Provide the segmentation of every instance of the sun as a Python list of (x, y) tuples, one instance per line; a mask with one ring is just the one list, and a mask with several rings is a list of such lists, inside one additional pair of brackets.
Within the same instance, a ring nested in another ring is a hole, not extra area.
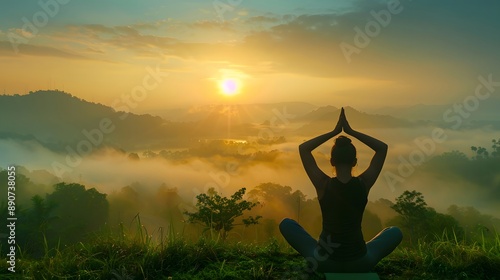
[(227, 96), (232, 96), (238, 94), (241, 88), (241, 82), (239, 79), (235, 78), (225, 78), (221, 80), (220, 79), (219, 86), (221, 93)]

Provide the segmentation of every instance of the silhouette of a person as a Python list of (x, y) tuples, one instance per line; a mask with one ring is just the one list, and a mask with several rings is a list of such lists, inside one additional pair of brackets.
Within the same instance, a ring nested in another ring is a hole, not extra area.
[[(371, 240), (365, 243), (361, 228), (362, 217), (366, 205), (369, 192), (380, 173), (386, 157), (388, 147), (385, 143), (351, 128), (346, 118), (343, 107), (338, 121), (334, 130), (309, 140), (299, 145), (300, 156), (305, 170), (316, 190), (322, 214), (322, 231), (318, 240), (314, 239), (294, 220), (286, 218), (279, 225), (280, 231), (290, 245), (306, 259), (311, 270), (319, 272), (370, 272), (381, 259), (389, 254), (398, 246), (402, 239), (402, 231), (396, 227), (389, 227), (384, 229)], [(330, 164), (335, 168), (336, 177), (330, 177), (319, 168), (311, 152), (319, 146), (343, 131), (347, 134), (359, 140), (375, 151), (369, 166), (362, 174), (357, 177), (352, 176), (351, 169), (357, 164), (356, 149), (347, 136), (338, 136), (331, 150)]]

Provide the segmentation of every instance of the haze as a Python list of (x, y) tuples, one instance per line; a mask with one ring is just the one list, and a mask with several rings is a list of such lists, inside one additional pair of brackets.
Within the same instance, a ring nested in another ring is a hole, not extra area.
[[(24, 93), (40, 89), (60, 89), (84, 99), (119, 107), (123, 95), (129, 95), (136, 86), (142, 85), (148, 66), (166, 73), (159, 83), (148, 90), (147, 97), (128, 108), (136, 112), (147, 112), (196, 104), (304, 101), (319, 105), (335, 104), (363, 108), (420, 104), (446, 104), (456, 102), (475, 91), (478, 76), (499, 72), (497, 48), (500, 43), (498, 28), (499, 3), (495, 1), (477, 3), (469, 1), (332, 1), (324, 0), (305, 3), (301, 1), (231, 1), (231, 6), (224, 1), (150, 1), (146, 3), (131, 1), (55, 1), (48, 1), (47, 21), (41, 13), (45, 10), (36, 2), (5, 2), (0, 12), (0, 57), (1, 61), (0, 90), (7, 94)], [(229, 99), (219, 93), (218, 82), (228, 73), (242, 79), (244, 86), (237, 97)], [(358, 38), (356, 28), (364, 30), (368, 24), (372, 37)], [(373, 13), (380, 14), (378, 29), (369, 23), (376, 19)], [(356, 47), (342, 50), (342, 43)]]
[[(174, 133), (154, 134), (160, 127), (143, 119), (140, 126), (123, 122), (122, 130), (110, 133), (77, 166), (61, 174), (54, 171), (53, 162), (65, 162), (67, 145), (73, 146), (85, 139), (80, 131), (98, 129), (101, 115), (84, 123), (75, 122), (74, 131), (59, 131), (57, 125), (35, 122), (42, 117), (30, 111), (4, 114), (0, 137), (1, 169), (12, 163), (32, 170), (47, 170), (59, 180), (77, 182), (110, 194), (135, 183), (143, 193), (154, 193), (161, 184), (177, 189), (185, 201), (193, 203), (194, 196), (214, 185), (226, 196), (242, 187), (252, 188), (261, 183), (271, 182), (299, 189), (311, 199), (316, 195), (300, 163), (296, 147), (303, 141), (333, 128), (339, 107), (349, 107), (347, 117), (354, 116), (353, 126), (388, 143), (390, 150), (385, 168), (370, 196), (370, 200), (385, 198), (392, 200), (407, 189), (421, 191), (430, 205), (443, 212), (451, 204), (472, 205), (483, 212), (496, 215), (500, 209), (498, 205), (499, 170), (492, 170), (489, 185), (455, 176), (443, 177), (453, 159), (445, 157), (429, 171), (429, 161), (448, 152), (459, 151), (472, 158), (471, 146), (491, 147), (492, 139), (499, 139), (500, 71), (498, 47), (500, 43), (500, 3), (496, 1), (421, 1), (258, 1), (172, 1), (52, 1), (43, 7), (35, 1), (11, 1), (0, 5), (0, 87), (5, 97), (18, 98), (11, 104), (40, 104), (26, 102), (31, 92), (61, 90), (79, 99), (111, 108), (117, 113), (132, 112), (128, 117), (147, 114), (164, 118), (156, 122), (182, 127)], [(241, 156), (260, 151), (259, 157), (249, 160), (234, 154), (187, 154), (179, 160), (150, 155), (192, 149), (205, 140), (226, 139), (249, 142), (270, 136), (287, 140), (253, 146), (239, 146)], [(416, 152), (424, 155), (408, 176), (402, 176), (398, 168)], [(358, 174), (368, 165), (372, 152), (356, 141), (359, 153)], [(327, 161), (331, 141), (316, 152), (320, 166), (327, 172), (332, 171)], [(59, 124), (84, 111), (71, 111), (48, 119)], [(404, 178), (390, 184), (387, 171)], [(47, 180), (33, 176), (32, 180), (48, 185)], [(165, 137), (140, 139), (141, 134)], [(285, 108), (292, 117), (284, 121)], [(31, 121), (21, 130), (22, 120)], [(190, 134), (182, 134), (184, 127), (189, 127)], [(130, 127), (141, 128), (127, 134)], [(433, 138), (436, 128), (441, 136)], [(70, 108), (65, 101), (59, 106)], [(423, 149), (416, 141), (427, 144)], [(138, 161), (129, 156), (136, 153)]]

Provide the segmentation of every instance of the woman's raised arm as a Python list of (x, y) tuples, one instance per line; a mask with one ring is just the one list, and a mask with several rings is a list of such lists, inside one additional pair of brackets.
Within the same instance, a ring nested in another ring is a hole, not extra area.
[(351, 128), (346, 118), (344, 111), (342, 107), (340, 118), (344, 132), (354, 137), (375, 151), (375, 154), (372, 158), (369, 166), (360, 176), (367, 188), (368, 192), (374, 184), (378, 177), (384, 164), (387, 153), (388, 148), (387, 144), (379, 140), (367, 135), (357, 131)]
[(299, 145), (299, 152), (303, 166), (309, 178), (313, 184), (319, 195), (320, 191), (319, 189), (325, 181), (330, 177), (324, 173), (318, 166), (312, 154), (312, 150), (313, 150), (330, 139), (342, 132), (342, 128), (340, 116), (336, 126), (333, 131), (331, 131), (311, 139)]

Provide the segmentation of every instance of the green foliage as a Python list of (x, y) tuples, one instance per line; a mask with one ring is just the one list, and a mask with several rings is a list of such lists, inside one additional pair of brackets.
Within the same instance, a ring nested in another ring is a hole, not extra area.
[[(18, 279), (167, 279), (171, 277), (175, 279), (323, 279), (321, 274), (308, 273), (306, 269), (306, 261), (285, 243), (272, 239), (261, 245), (246, 243), (224, 243), (209, 239), (201, 238), (191, 243), (182, 238), (170, 239), (166, 246), (158, 246), (163, 242), (152, 242), (153, 238), (145, 239), (138, 238), (139, 232), (130, 233), (126, 232), (102, 231), (91, 240), (55, 250), (53, 254), (43, 256), (38, 259), (23, 258), (16, 266)], [(383, 279), (495, 279), (500, 273), (500, 237), (496, 235), (496, 240), (485, 241), (479, 240), (473, 243), (458, 239), (453, 232), (442, 232), (433, 242), (419, 241), (412, 247), (398, 248), (376, 266), (374, 270)], [(0, 262), (0, 278), (8, 276), (4, 257)], [(139, 218), (136, 225), (140, 226)]]
[[(23, 174), (24, 168), (20, 166), (16, 166), (16, 204), (26, 205), (31, 204), (31, 198), (36, 195), (43, 195), (46, 191), (51, 190), (49, 186), (33, 183), (30, 178)], [(8, 174), (7, 170), (0, 169), (0, 182), (4, 183), (8, 181)], [(7, 202), (7, 195), (0, 195), (0, 204), (3, 202)]]
[(446, 187), (445, 191), (461, 192), (466, 193), (470, 201), (481, 201), (483, 208), (493, 208), (498, 204), (497, 201), (500, 194), (500, 182), (498, 179), (498, 167), (500, 164), (500, 139), (497, 140), (493, 139), (491, 149), (479, 146), (471, 146), (472, 155), (470, 157), (459, 151), (448, 152), (434, 156), (424, 163), (417, 171), (418, 176), (429, 177), (429, 181), (439, 180), (447, 183), (445, 187), (441, 186), (441, 192)]
[(448, 232), (444, 231), (441, 235), (436, 237), (434, 241), (428, 242), (419, 240), (415, 246), (399, 248), (378, 264), (375, 270), (381, 275), (381, 279), (489, 279), (496, 279), (500, 273), (500, 242), (496, 245), (484, 242), (468, 243), (464, 240), (458, 239), (454, 232)]
[(396, 203), (390, 207), (400, 214), (401, 220), (401, 228), (410, 230), (409, 231), (410, 244), (417, 237), (422, 230), (420, 229), (424, 223), (424, 218), (427, 214), (426, 205), (427, 205), (421, 192), (413, 191), (406, 191), (396, 199)]
[(491, 153), (492, 156), (495, 157), (500, 157), (500, 138), (497, 140), (493, 139), (492, 142), (493, 143), (492, 147), (493, 151)]
[(474, 160), (478, 160), (490, 158), (500, 158), (500, 137), (498, 140), (494, 139), (492, 141), (492, 148), (491, 146), (492, 151), (490, 152), (485, 148), (480, 146), (476, 147), (477, 146), (471, 146), (471, 150), (474, 152), (474, 156), (471, 158)]
[(288, 202), (296, 202), (300, 200), (305, 203), (305, 195), (299, 190), (292, 192), (292, 188), (289, 186), (283, 186), (279, 184), (271, 183), (262, 183), (252, 189), (248, 194), (251, 199), (265, 202), (269, 202), (273, 201), (277, 199), (282, 199), (284, 198), (288, 200)]
[[(54, 185), (54, 192), (43, 197), (39, 195), (32, 196), (29, 202), (20, 203), (16, 205), (16, 216), (20, 222), (16, 224), (16, 243), (22, 250), (23, 255), (27, 256), (30, 255), (36, 257), (51, 254), (52, 249), (83, 240), (88, 234), (97, 230), (105, 224), (107, 220), (108, 208), (108, 203), (106, 199), (106, 195), (100, 193), (94, 189), (85, 190), (84, 186), (77, 184), (71, 184), (62, 183)], [(0, 218), (5, 220), (7, 215), (6, 206), (2, 206), (5, 210), (1, 211)], [(23, 179), (18, 182), (28, 182), (30, 179)], [(0, 247), (3, 254), (7, 247)], [(24, 178), (21, 174), (20, 178)]]
[(55, 191), (47, 196), (47, 202), (54, 205), (53, 214), (56, 218), (53, 223), (54, 228), (56, 228), (63, 244), (80, 241), (84, 237), (86, 233), (97, 230), (105, 224), (108, 218), (109, 205), (105, 194), (100, 193), (94, 188), (86, 190), (84, 185), (72, 183), (59, 183), (54, 186)]
[(254, 217), (250, 216), (248, 218), (242, 219), (242, 224), (235, 224), (235, 218), (242, 216), (244, 211), (250, 210), (258, 204), (258, 203), (243, 200), (243, 195), (245, 194), (246, 188), (242, 188), (236, 192), (229, 198), (220, 196), (215, 190), (214, 188), (210, 188), (207, 194), (201, 194), (196, 196), (197, 200), (196, 206), (199, 210), (193, 213), (187, 212), (183, 212), (189, 217), (188, 222), (199, 222), (205, 225), (206, 230), (214, 230), (221, 235), (222, 240), (225, 240), (229, 231), (236, 225), (243, 225), (248, 226), (253, 224), (257, 224), (261, 216)]
[(481, 147), (471, 146), (471, 150), (475, 153), (475, 156), (473, 156), (473, 159), (477, 160), (480, 159), (485, 159), (489, 157), (489, 152), (485, 149), (487, 148)]
[(484, 236), (488, 238), (492, 238), (496, 233), (496, 229), (500, 229), (500, 219), (493, 217), (490, 215), (483, 214), (473, 207), (460, 207), (456, 205), (451, 205), (447, 210), (448, 214), (454, 217), (460, 224), (463, 228), (465, 237), (468, 241), (476, 240)]
[(392, 221), (409, 232), (410, 245), (416, 240), (421, 240), (423, 241), (432, 240), (436, 234), (442, 232), (444, 229), (455, 232), (461, 238), (463, 235), (463, 230), (456, 219), (452, 216), (436, 212), (433, 208), (427, 207), (427, 205), (421, 192), (413, 191), (406, 191), (396, 199), (396, 203), (391, 206), (400, 216)]
[(444, 232), (453, 232), (456, 237), (460, 239), (464, 238), (464, 233), (463, 229), (458, 222), (453, 216), (436, 212), (433, 208), (428, 208), (421, 227), (424, 232), (420, 232), (419, 239), (425, 241), (434, 240), (437, 234)]
[(391, 207), (405, 219), (411, 222), (421, 218), (425, 215), (427, 203), (425, 201), (422, 193), (415, 191), (406, 191), (396, 199), (396, 204)]

